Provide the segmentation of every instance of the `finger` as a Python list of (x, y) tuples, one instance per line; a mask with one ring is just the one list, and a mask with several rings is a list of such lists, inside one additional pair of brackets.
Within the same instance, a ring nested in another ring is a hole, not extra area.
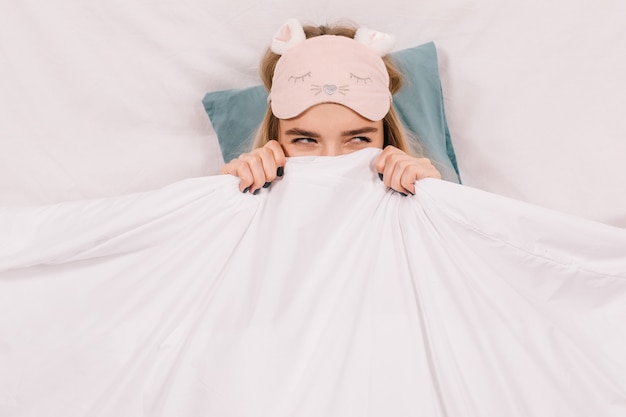
[(263, 148), (259, 150), (258, 155), (261, 161), (262, 167), (264, 174), (265, 182), (261, 185), (265, 188), (268, 188), (272, 181), (276, 178), (277, 174), (277, 168), (278, 168), (273, 151), (268, 148)]
[(284, 171), (284, 167), (286, 163), (286, 157), (282, 146), (275, 140), (270, 140), (262, 149), (260, 154), (262, 157), (262, 161), (264, 166), (266, 178), (266, 182), (263, 187), (266, 188), (278, 177), (282, 177)]
[(408, 193), (414, 194), (414, 189), (415, 188), (411, 189), (404, 186), (410, 183), (409, 178), (411, 174), (411, 170), (409, 169), (411, 166), (411, 161), (406, 158), (401, 157), (392, 158), (393, 166), (393, 171), (391, 175), (390, 182), (390, 188), (405, 195)]
[(231, 175), (239, 177), (240, 180), (239, 185), (239, 191), (246, 192), (249, 187), (253, 182), (252, 174), (245, 163), (238, 158), (237, 158), (222, 166), (220, 173), (224, 175)]
[(223, 165), (220, 169), (220, 173), (224, 175), (236, 175), (236, 164), (238, 163), (238, 159), (234, 159), (229, 162)]
[[(282, 147), (277, 140), (270, 140), (265, 146), (273, 153), (273, 157), (276, 164), (277, 168), (284, 168), (286, 161), (286, 156)], [(281, 176), (283, 175), (278, 175)]]
[(250, 192), (254, 193), (261, 189), (267, 181), (263, 165), (263, 161), (262, 157), (259, 152), (252, 152), (254, 153), (244, 154), (240, 158), (250, 171), (252, 176), (252, 182), (250, 185)]
[(384, 171), (387, 164), (387, 161), (390, 156), (396, 153), (401, 150), (391, 145), (387, 145), (389, 146), (385, 147), (377, 159), (375, 164), (375, 168), (378, 173), (383, 175), (383, 181), (384, 179)]
[(398, 167), (397, 163), (398, 155), (390, 154), (384, 159), (385, 163), (382, 171), (383, 177), (383, 182), (386, 186), (395, 190), (398, 186)]
[(415, 195), (415, 182), (418, 178), (419, 167), (415, 165), (408, 165), (404, 170), (401, 176), (400, 183), (402, 188), (412, 195)]
[(376, 169), (382, 174), (382, 180), (384, 185), (397, 191), (404, 191), (397, 188), (402, 188), (399, 181), (401, 173), (398, 169), (402, 169), (398, 165), (403, 155), (407, 155), (401, 152), (396, 152), (396, 148), (389, 146), (383, 151), (375, 164)]
[(236, 170), (234, 174), (240, 178), (239, 189), (242, 192), (249, 192), (250, 188), (253, 183), (253, 175), (249, 167), (246, 163), (239, 161)]
[(420, 179), (430, 178), (441, 179), (441, 174), (428, 158), (416, 158), (416, 167), (414, 171), (416, 175), (416, 180), (422, 180)]

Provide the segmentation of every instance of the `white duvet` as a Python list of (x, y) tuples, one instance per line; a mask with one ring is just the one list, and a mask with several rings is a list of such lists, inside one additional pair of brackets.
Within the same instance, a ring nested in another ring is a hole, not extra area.
[(405, 197), (385, 188), (371, 167), (379, 150), (369, 149), (337, 158), (291, 158), (283, 178), (256, 196), (239, 193), (235, 177), (219, 176), (185, 180), (156, 191), (99, 200), (80, 201), (42, 207), (3, 209), (0, 215), (0, 416), (224, 416), (338, 416), (519, 417), (549, 416), (625, 416), (626, 405), (626, 231), (576, 218), (466, 187), (437, 180), (418, 181), (416, 196)]

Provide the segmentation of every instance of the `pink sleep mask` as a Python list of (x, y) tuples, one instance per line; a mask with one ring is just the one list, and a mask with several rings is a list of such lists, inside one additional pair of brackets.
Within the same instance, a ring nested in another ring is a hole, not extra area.
[(381, 56), (387, 53), (393, 43), (393, 39), (388, 35), (362, 28), (358, 30), (354, 39), (343, 36), (326, 35), (318, 36), (306, 39), (300, 23), (292, 19), (276, 34), (271, 47), (272, 51), (281, 55), (275, 68), (269, 100), (273, 114), (280, 119), (289, 119), (297, 116), (312, 106), (323, 103), (336, 103), (348, 107), (373, 122), (383, 119), (390, 109), (392, 96), (389, 90), (389, 76)]

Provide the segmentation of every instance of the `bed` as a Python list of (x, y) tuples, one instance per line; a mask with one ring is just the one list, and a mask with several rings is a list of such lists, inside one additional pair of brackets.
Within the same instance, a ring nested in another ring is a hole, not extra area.
[[(621, 164), (626, 152), (626, 121), (623, 117), (626, 63), (626, 6), (616, 1), (530, 1), (514, 5), (489, 1), (293, 2), (110, 1), (97, 3), (66, 0), (45, 3), (27, 0), (0, 4), (0, 215), (0, 416), (72, 415), (353, 416), (424, 412), (434, 416), (623, 416), (626, 409), (626, 335), (621, 325), (626, 317), (626, 180)], [(223, 163), (245, 147), (248, 131), (241, 128), (264, 99), (255, 67), (276, 29), (292, 16), (314, 24), (347, 20), (396, 35), (395, 52), (413, 75), (406, 98), (395, 99), (407, 124), (422, 116), (416, 127), (428, 154), (440, 166), (446, 181), (424, 180), (413, 201), (386, 192), (375, 175), (364, 174), (375, 150), (345, 156), (349, 169), (333, 160), (293, 162), (291, 173), (272, 192), (285, 197), (284, 213), (264, 191), (259, 196), (239, 195), (234, 177), (216, 175)], [(336, 262), (316, 264), (295, 250), (292, 265), (270, 261), (283, 255), (269, 244), (265, 255), (256, 253), (254, 244), (273, 236), (314, 249), (320, 233), (335, 236), (334, 248), (349, 246), (346, 235), (362, 243)], [(401, 261), (372, 265), (378, 276), (367, 289), (354, 281), (346, 260), (375, 259), (379, 250), (354, 222), (374, 223), (389, 257), (402, 253)], [(362, 214), (315, 222), (289, 217), (287, 207), (298, 207), (315, 219), (314, 207), (331, 207), (339, 200), (363, 210)], [(333, 190), (311, 175), (321, 167), (337, 174)], [(342, 280), (313, 281), (330, 268), (343, 271)], [(264, 268), (272, 272), (263, 282), (245, 280)], [(267, 212), (286, 220), (281, 229), (273, 230)], [(369, 199), (344, 187), (358, 180)], [(314, 280), (280, 281), (295, 274)], [(381, 205), (392, 217), (377, 218)], [(431, 278), (444, 270), (447, 282)], [(407, 277), (386, 285), (385, 277)], [(450, 262), (449, 253), (464, 253)], [(322, 200), (308, 200), (315, 191)], [(373, 304), (377, 314), (364, 313)]]

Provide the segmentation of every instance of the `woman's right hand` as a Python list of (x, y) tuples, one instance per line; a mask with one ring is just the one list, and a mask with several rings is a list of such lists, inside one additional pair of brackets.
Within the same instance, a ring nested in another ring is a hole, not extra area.
[(268, 188), (275, 179), (283, 175), (283, 171), (286, 160), (284, 152), (280, 144), (275, 140), (269, 140), (263, 147), (255, 149), (248, 153), (243, 154), (223, 166), (220, 171), (223, 174), (228, 174), (236, 176), (240, 178), (239, 188), (241, 192), (249, 192), (256, 194), (263, 188)]

